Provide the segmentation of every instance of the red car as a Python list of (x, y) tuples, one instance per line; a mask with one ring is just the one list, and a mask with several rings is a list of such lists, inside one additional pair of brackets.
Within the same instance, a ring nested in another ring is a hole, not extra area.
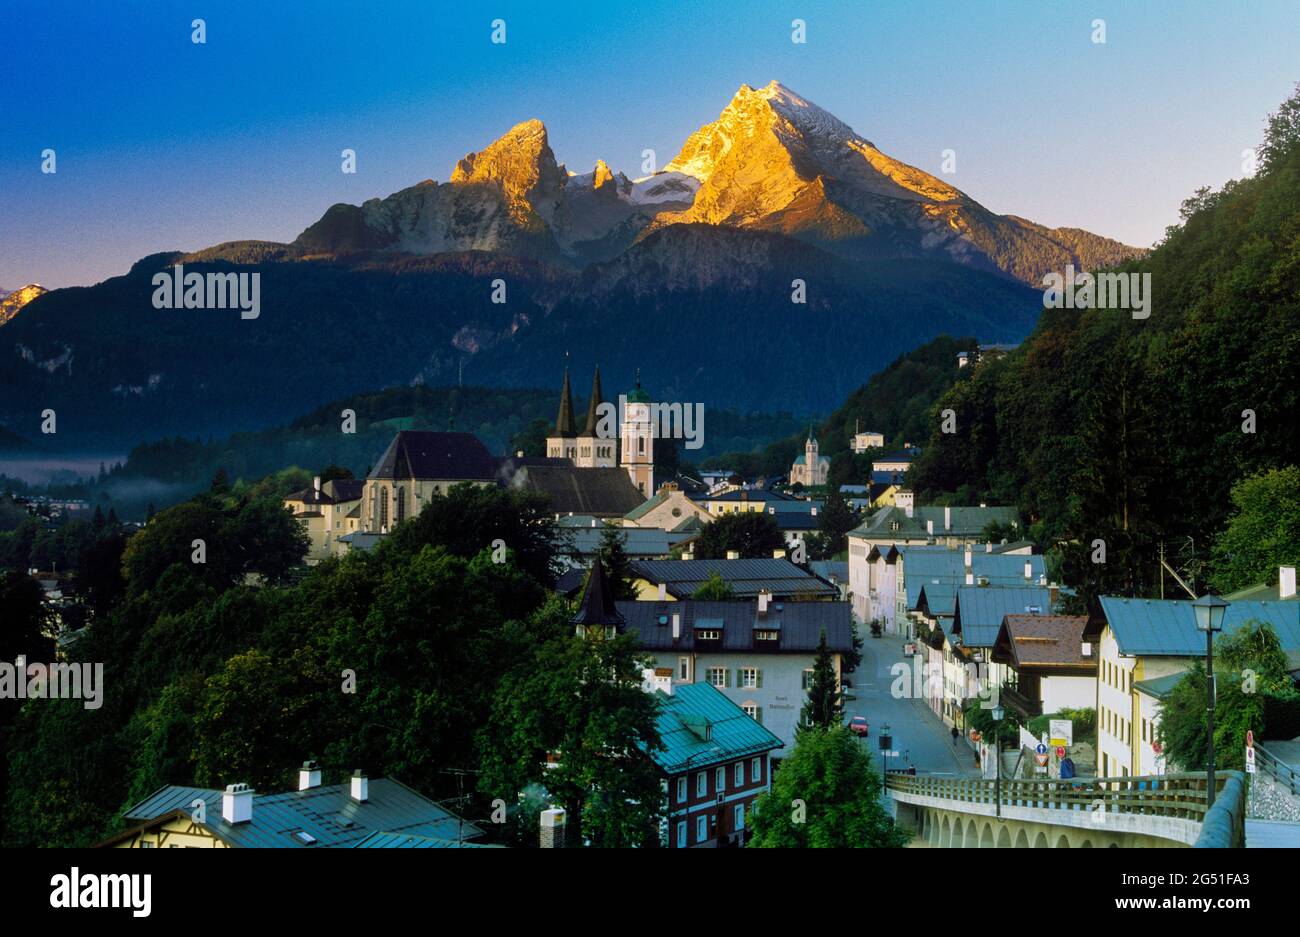
[(856, 735), (863, 737), (869, 735), (869, 727), (866, 718), (862, 716), (855, 716), (850, 719), (849, 726), (850, 731)]

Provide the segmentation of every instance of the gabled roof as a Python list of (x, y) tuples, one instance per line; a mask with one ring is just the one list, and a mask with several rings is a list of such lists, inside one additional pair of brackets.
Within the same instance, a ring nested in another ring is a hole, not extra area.
[(657, 728), (663, 748), (649, 752), (650, 757), (665, 774), (672, 775), (708, 767), (767, 752), (782, 747), (783, 742), (769, 730), (748, 715), (720, 691), (708, 683), (675, 684), (672, 693), (654, 692), (658, 705)]
[(318, 492), (313, 485), (297, 491), (285, 497), (286, 501), (301, 502), (305, 504), (341, 504), (360, 500), (364, 491), (365, 479), (332, 479), (323, 484)]
[[(657, 558), (670, 556), (673, 547), (692, 538), (693, 534), (686, 532), (672, 532), (657, 528), (626, 527), (617, 529), (622, 537), (624, 554), (632, 558)], [(578, 527), (567, 529), (562, 534), (563, 544), (557, 544), (557, 552), (570, 556), (589, 557), (595, 555), (599, 549), (604, 532), (608, 528), (602, 527)]]
[(401, 480), (411, 478), (426, 480), (458, 480), (491, 481), (495, 478), (495, 462), (482, 442), (471, 433), (451, 432), (402, 431), (397, 433), (381, 458), (367, 478)]
[(749, 559), (649, 560), (633, 561), (629, 565), (631, 575), (656, 585), (663, 582), (668, 593), (678, 598), (688, 598), (715, 572), (730, 586), (738, 598), (753, 597), (763, 590), (777, 596), (836, 597), (838, 591), (788, 560), (774, 559)]
[[(374, 832), (398, 833), (442, 839), (477, 838), (483, 831), (394, 779), (378, 778), (368, 780), (368, 801), (359, 804), (350, 797), (350, 784), (324, 785), (306, 790), (269, 794), (254, 794), (251, 822), (233, 825), (222, 818), (222, 790), (167, 785), (123, 813), (127, 820), (148, 821), (181, 809), (190, 814), (194, 800), (204, 800), (207, 820), (202, 825), (228, 844), (235, 847), (352, 848)], [(297, 830), (309, 834), (315, 842), (305, 842), (293, 835)]]
[[(1205, 634), (1196, 628), (1194, 611), (1189, 600), (1132, 599), (1104, 595), (1101, 599), (1102, 610), (1116, 640), (1121, 654), (1135, 656), (1201, 657), (1205, 655)], [(1250, 620), (1269, 624), (1277, 635), (1282, 648), (1294, 662), (1300, 657), (1300, 602), (1247, 600), (1230, 603), (1225, 613), (1223, 633), (1233, 633)]]
[[(913, 517), (908, 517), (904, 508), (889, 506), (880, 509), (849, 535), (877, 539), (918, 539), (928, 535), (927, 521), (933, 521), (934, 537), (944, 536), (977, 537), (992, 520), (1004, 524), (1018, 521), (1018, 510), (1013, 507), (990, 506), (980, 507), (955, 506), (947, 508), (939, 506), (918, 506), (913, 508)], [(898, 531), (891, 530), (893, 523), (899, 523)], [(945, 519), (950, 525), (945, 527)]]
[(1088, 618), (1083, 616), (1008, 614), (1004, 618), (995, 643), (994, 661), (1008, 662), (1018, 669), (1061, 668), (1096, 670), (1096, 652), (1086, 658), (1082, 652)]
[[(937, 585), (944, 584), (954, 589), (965, 584), (965, 555), (963, 550), (931, 545), (899, 546), (898, 557), (902, 559), (904, 596), (908, 609), (917, 607), (921, 588), (928, 584)], [(1037, 586), (1045, 570), (1043, 555), (1006, 555), (972, 550), (972, 574), (977, 583), (982, 579), (987, 581), (989, 587), (1026, 587)], [(1024, 568), (1027, 561), (1030, 566), (1031, 578), (1024, 578)]]
[(957, 587), (953, 629), (955, 634), (960, 634), (963, 645), (969, 647), (993, 647), (1005, 616), (1030, 614), (1047, 615), (1052, 612), (1050, 593), (1046, 587), (962, 586)]
[[(757, 602), (752, 600), (700, 601), (687, 599), (680, 601), (619, 601), (615, 606), (625, 621), (622, 630), (636, 634), (641, 648), (654, 651), (747, 652), (759, 649), (767, 652), (812, 654), (816, 651), (822, 629), (826, 631), (828, 646), (832, 652), (845, 653), (853, 648), (853, 629), (850, 605), (846, 602), (771, 602), (765, 615), (758, 614)], [(697, 646), (694, 636), (696, 627), (721, 630), (720, 640)], [(755, 641), (755, 630), (780, 632), (777, 641)], [(673, 640), (673, 615), (679, 616), (680, 637)]]

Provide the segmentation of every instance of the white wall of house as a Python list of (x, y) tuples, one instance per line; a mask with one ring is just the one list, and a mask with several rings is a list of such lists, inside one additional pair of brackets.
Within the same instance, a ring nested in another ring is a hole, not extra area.
[(1053, 676), (1044, 678), (1040, 682), (1043, 710), (1047, 714), (1058, 712), (1064, 709), (1093, 709), (1096, 704), (1096, 681), (1095, 677), (1071, 676)]

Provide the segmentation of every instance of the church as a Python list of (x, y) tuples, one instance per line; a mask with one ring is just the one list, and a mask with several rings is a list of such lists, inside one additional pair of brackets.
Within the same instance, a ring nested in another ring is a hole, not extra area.
[[(586, 419), (581, 435), (576, 430), (569, 372), (565, 367), (560, 403), (554, 433), (547, 438), (547, 458), (569, 459), (578, 469), (623, 467), (642, 497), (647, 499), (655, 495), (654, 472), (654, 429), (650, 396), (641, 386), (638, 373), (636, 387), (620, 399), (621, 410), (604, 401), (598, 365), (595, 370)], [(621, 429), (617, 436), (613, 433), (616, 424)]]
[(791, 468), (789, 480), (791, 485), (798, 484), (808, 487), (826, 485), (828, 478), (831, 459), (819, 455), (819, 445), (811, 426), (805, 445), (804, 455), (797, 457)]

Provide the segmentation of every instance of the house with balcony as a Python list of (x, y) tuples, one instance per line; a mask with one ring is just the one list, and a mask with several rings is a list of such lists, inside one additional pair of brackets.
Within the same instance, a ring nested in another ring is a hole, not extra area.
[(1064, 709), (1090, 709), (1095, 705), (1097, 658), (1095, 637), (1088, 635), (1088, 616), (1017, 614), (1005, 614), (992, 648), (992, 663), (1005, 669), (1008, 678), (1003, 682), (1001, 699), (1007, 707), (1016, 710), (1027, 720), (1045, 713), (1059, 712)]

